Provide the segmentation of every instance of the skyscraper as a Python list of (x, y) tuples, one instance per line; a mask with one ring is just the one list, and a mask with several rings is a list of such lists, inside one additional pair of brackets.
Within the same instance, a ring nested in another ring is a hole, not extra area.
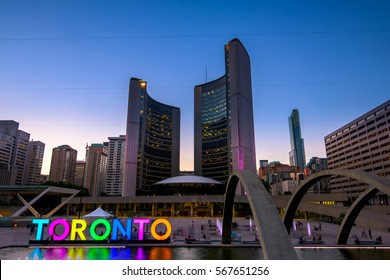
[(75, 170), (76, 169), (77, 151), (68, 145), (63, 145), (53, 148), (52, 155), (50, 170), (49, 181), (60, 182), (66, 182), (74, 184)]
[(81, 186), (85, 185), (84, 184), (85, 168), (86, 162), (84, 161), (76, 161), (75, 175), (74, 182), (75, 185)]
[(28, 146), (27, 155), (23, 183), (25, 185), (41, 185), (41, 172), (43, 161), (44, 154), (45, 144), (39, 141), (29, 141)]
[(126, 135), (121, 135), (118, 137), (109, 137), (109, 142), (107, 143), (108, 153), (109, 151), (108, 159), (107, 174), (106, 179), (105, 194), (113, 196), (121, 196), (122, 192), (123, 176), (123, 162), (125, 150)]
[(91, 144), (91, 146), (87, 147), (86, 156), (86, 160), (84, 182), (84, 187), (88, 189), (91, 197), (99, 197), (104, 191), (106, 180), (107, 161), (108, 157), (108, 151), (106, 147), (102, 144)]
[[(251, 78), (250, 58), (242, 43), (237, 39), (232, 39), (225, 47), (225, 74), (217, 79), (194, 87), (194, 167), (195, 175), (205, 176), (221, 182), (226, 183), (230, 174), (234, 170), (250, 170), (256, 173), (255, 146)], [(243, 192), (238, 190), (239, 194)]]
[(301, 135), (301, 128), (300, 123), (299, 112), (297, 109), (293, 109), (291, 114), (288, 119), (289, 125), (290, 137), (291, 151), (289, 152), (290, 166), (297, 166), (300, 168), (300, 172), (304, 172), (306, 164), (304, 144), (304, 141)]
[(140, 193), (148, 191), (149, 186), (163, 179), (179, 175), (180, 129), (180, 109), (175, 107), (158, 102), (149, 96), (146, 89), (147, 83), (139, 79), (131, 78), (129, 88), (129, 95), (127, 120), (124, 174), (122, 192), (122, 196), (127, 197), (132, 197), (136, 195), (136, 192)]
[(24, 174), (27, 155), (28, 144), (29, 142), (30, 134), (18, 129), (20, 124), (11, 120), (2, 120), (0, 123), (0, 185), (23, 185), (23, 180)]

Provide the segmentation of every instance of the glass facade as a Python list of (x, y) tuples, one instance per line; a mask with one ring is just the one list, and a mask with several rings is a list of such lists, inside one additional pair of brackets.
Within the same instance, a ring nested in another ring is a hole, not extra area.
[(144, 118), (144, 127), (139, 127), (142, 132), (140, 134), (142, 141), (140, 142), (141, 148), (138, 155), (138, 164), (140, 188), (145, 190), (149, 189), (149, 186), (161, 180), (171, 177), (172, 169), (172, 152), (173, 140), (172, 136), (173, 122), (173, 112), (174, 108), (158, 102), (154, 100), (145, 93), (145, 107), (144, 112), (141, 113), (141, 119)]
[(201, 103), (202, 105), (201, 119), (202, 143), (202, 176), (214, 179), (221, 182), (226, 182), (231, 169), (231, 159), (229, 151), (230, 142), (229, 135), (229, 121), (228, 102), (226, 90), (226, 80), (224, 75), (222, 78), (206, 84), (202, 85)]
[(297, 109), (293, 109), (293, 110), (289, 118), (290, 141), (291, 145), (291, 152), (289, 153), (290, 161), (290, 166), (296, 166), (300, 167), (300, 172), (304, 172), (306, 164), (304, 144), (304, 140), (301, 136), (301, 129), (300, 125), (299, 112)]
[[(215, 80), (194, 87), (194, 171), (195, 175), (211, 178), (225, 184), (233, 170), (248, 170), (256, 173), (254, 130), (252, 96), (250, 61), (248, 53), (238, 39), (232, 39), (225, 47), (225, 75)], [(239, 183), (236, 194), (245, 194)]]
[[(86, 214), (94, 210), (99, 206), (110, 212), (114, 213), (115, 217), (152, 217), (199, 218), (223, 218), (224, 199), (224, 195), (206, 196), (202, 197), (189, 195), (191, 196), (159, 196), (141, 197), (137, 199), (137, 202), (131, 201), (125, 198), (118, 197), (108, 200), (104, 198), (93, 198), (87, 197), (83, 199), (82, 207), (80, 215)], [(234, 205), (233, 217), (239, 218), (252, 217), (251, 209), (247, 199), (239, 199), (237, 196)], [(78, 204), (79, 199), (74, 197), (68, 205), (66, 215), (71, 214), (70, 207), (71, 203)]]
[(180, 109), (175, 107), (164, 104), (155, 100), (148, 95), (146, 88), (146, 82), (136, 78), (132, 78), (130, 82), (126, 140), (125, 157), (124, 176), (122, 192), (122, 196), (131, 197), (137, 194), (146, 194), (150, 193), (152, 185), (157, 182), (170, 177), (179, 175), (180, 130)]

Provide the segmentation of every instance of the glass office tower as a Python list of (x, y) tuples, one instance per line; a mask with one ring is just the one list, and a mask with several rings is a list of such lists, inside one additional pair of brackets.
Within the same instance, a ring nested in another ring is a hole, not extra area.
[(300, 168), (300, 172), (304, 172), (306, 164), (304, 144), (304, 140), (301, 136), (301, 128), (300, 123), (299, 112), (297, 109), (293, 109), (291, 114), (288, 120), (289, 124), (290, 138), (291, 150), (289, 154), (290, 166), (297, 166)]
[[(241, 42), (237, 39), (232, 39), (225, 47), (225, 75), (215, 80), (194, 87), (194, 169), (195, 175), (208, 177), (226, 183), (230, 174), (234, 170), (249, 170), (256, 172), (254, 129), (250, 62), (249, 56)], [(237, 192), (243, 194), (242, 189)]]
[(122, 196), (127, 197), (133, 197), (137, 194), (147, 194), (150, 186), (159, 181), (170, 177), (179, 175), (180, 130), (180, 109), (176, 107), (171, 106), (158, 102), (149, 96), (146, 89), (147, 83), (139, 79), (133, 78), (130, 81), (127, 123), (124, 174), (122, 192)]

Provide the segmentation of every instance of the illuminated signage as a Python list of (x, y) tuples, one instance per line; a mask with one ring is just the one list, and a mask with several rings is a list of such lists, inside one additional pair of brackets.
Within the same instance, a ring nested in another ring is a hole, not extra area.
[[(120, 236), (129, 240), (134, 239), (132, 233), (133, 225), (138, 223), (137, 236), (137, 240), (144, 240), (146, 231), (152, 221), (147, 218), (136, 218), (132, 219), (127, 219), (125, 227), (118, 219), (113, 219), (111, 222), (105, 219), (98, 219), (92, 222), (89, 228), (89, 234), (93, 240), (103, 240), (111, 236), (111, 240), (118, 240)], [(64, 240), (69, 237), (69, 240), (87, 240), (85, 233), (88, 227), (87, 221), (82, 219), (76, 219), (70, 220), (62, 219), (58, 219), (50, 221), (49, 219), (33, 219), (32, 224), (37, 225), (36, 240), (42, 240), (44, 226), (48, 226), (48, 233), (54, 241), (59, 241)], [(158, 219), (153, 221), (150, 227), (150, 234), (157, 240), (165, 240), (169, 238), (172, 231), (172, 227), (169, 221), (165, 219)], [(156, 227), (160, 224), (165, 225), (167, 231), (157, 233)], [(61, 233), (56, 232), (57, 227), (62, 228)], [(101, 230), (98, 234), (98, 228), (102, 227), (106, 230)]]

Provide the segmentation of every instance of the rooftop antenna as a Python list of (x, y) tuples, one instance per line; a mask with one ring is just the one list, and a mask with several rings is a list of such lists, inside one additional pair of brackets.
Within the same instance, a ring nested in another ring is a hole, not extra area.
[(207, 82), (207, 65), (205, 68), (205, 74), (206, 84)]

